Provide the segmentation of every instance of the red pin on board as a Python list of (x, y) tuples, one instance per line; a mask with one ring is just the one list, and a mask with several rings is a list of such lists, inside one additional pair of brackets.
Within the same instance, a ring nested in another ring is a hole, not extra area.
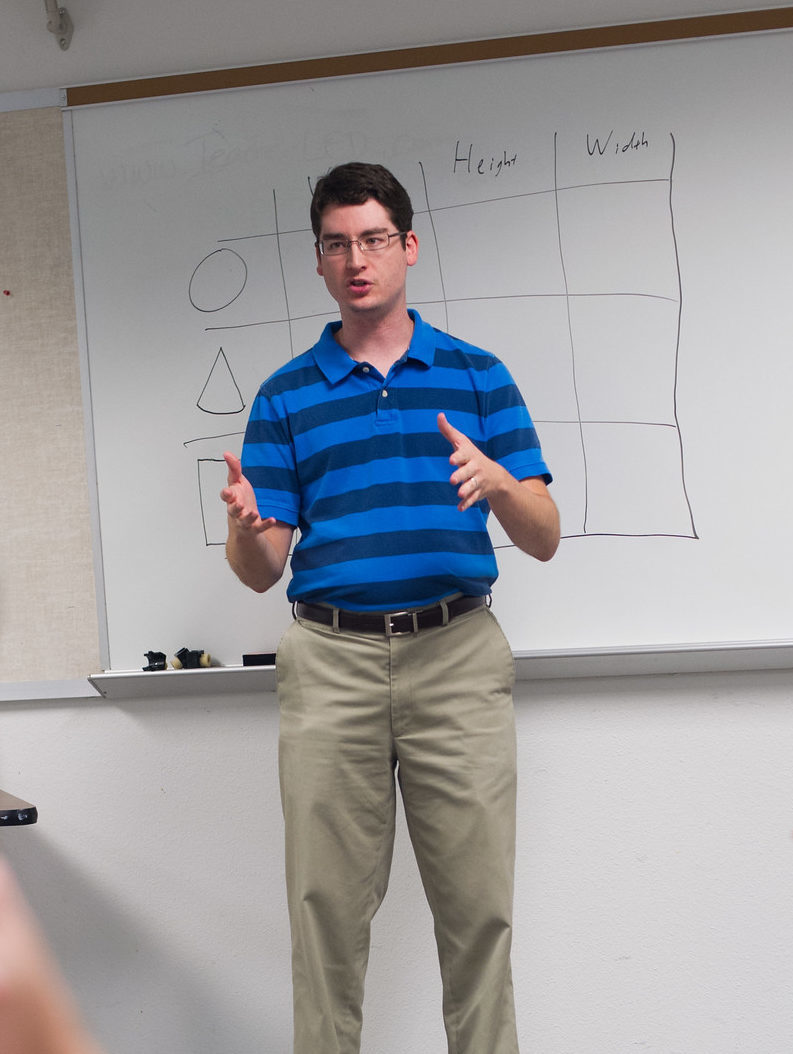
[(11, 291), (7, 289), (4, 289), (3, 291), (3, 295), (6, 296), (11, 296)]

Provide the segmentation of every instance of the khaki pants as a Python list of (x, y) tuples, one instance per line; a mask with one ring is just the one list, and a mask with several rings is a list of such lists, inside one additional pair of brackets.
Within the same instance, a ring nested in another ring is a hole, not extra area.
[(360, 1047), (364, 977), (368, 961), (370, 924), (386, 892), (393, 848), (397, 773), (410, 835), (434, 921), (443, 987), (443, 1010), (449, 1054), (517, 1054), (510, 958), (515, 841), (515, 733), (512, 694), (515, 667), (507, 641), (490, 611), (483, 607), (440, 627), (394, 637), (344, 632), (299, 619), (289, 628), (279, 647), (277, 663), (281, 713), (280, 778), (286, 833), (287, 888), (292, 935), (296, 1054), (358, 1054)]

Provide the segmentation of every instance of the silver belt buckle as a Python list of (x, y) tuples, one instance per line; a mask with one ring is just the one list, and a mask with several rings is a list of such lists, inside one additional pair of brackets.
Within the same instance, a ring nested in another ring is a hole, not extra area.
[[(417, 611), (405, 610), (389, 613), (384, 617), (385, 627), (385, 632), (387, 637), (405, 635), (418, 632), (418, 626)], [(394, 619), (403, 616), (412, 616), (412, 620), (413, 624), (412, 628), (400, 630), (394, 629), (393, 622)]]

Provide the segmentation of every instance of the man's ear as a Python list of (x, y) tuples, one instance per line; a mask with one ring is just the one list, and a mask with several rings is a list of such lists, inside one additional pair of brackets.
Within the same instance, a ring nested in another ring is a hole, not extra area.
[(419, 245), (418, 238), (414, 230), (410, 230), (405, 237), (405, 249), (408, 266), (412, 266), (417, 262)]

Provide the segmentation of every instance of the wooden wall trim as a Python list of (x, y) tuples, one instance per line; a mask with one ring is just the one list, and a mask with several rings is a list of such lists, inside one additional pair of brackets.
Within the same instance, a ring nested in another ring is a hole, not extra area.
[(793, 6), (766, 9), (533, 34), (311, 59), (287, 61), (261, 65), (71, 87), (66, 89), (67, 105), (73, 107), (189, 93), (206, 92), (269, 84), (526, 56), (685, 40), (714, 36), (762, 32), (793, 28)]

